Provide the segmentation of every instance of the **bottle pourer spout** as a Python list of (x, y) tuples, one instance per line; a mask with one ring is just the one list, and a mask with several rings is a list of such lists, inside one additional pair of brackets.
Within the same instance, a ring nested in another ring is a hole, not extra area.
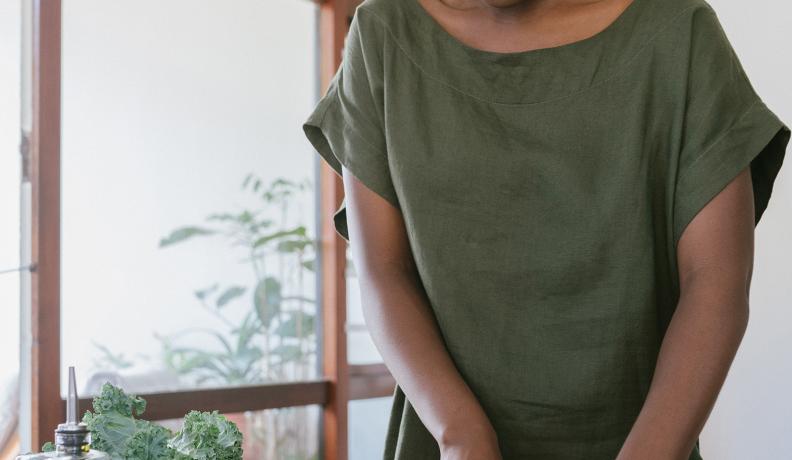
[(87, 428), (86, 424), (78, 422), (77, 413), (79, 400), (76, 389), (75, 371), (74, 367), (69, 367), (69, 382), (66, 406), (66, 421), (58, 426), (55, 432), (55, 443), (57, 451), (69, 454), (76, 455), (81, 454), (83, 450), (90, 442), (90, 433)]
[(79, 399), (77, 394), (76, 385), (75, 370), (73, 366), (68, 367), (69, 373), (68, 391), (66, 408), (67, 412), (66, 423), (68, 425), (75, 425), (78, 423), (77, 418), (77, 408)]

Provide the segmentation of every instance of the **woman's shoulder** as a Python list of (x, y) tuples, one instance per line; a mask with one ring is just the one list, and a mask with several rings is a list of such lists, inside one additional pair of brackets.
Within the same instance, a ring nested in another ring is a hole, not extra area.
[(356, 5), (354, 12), (355, 16), (361, 16), (358, 20), (374, 24), (380, 27), (390, 27), (392, 23), (396, 22), (403, 18), (405, 14), (404, 5), (405, 1), (418, 1), (416, 0), (364, 0)]
[(687, 28), (689, 32), (692, 30), (691, 26), (695, 26), (701, 17), (710, 18), (717, 18), (716, 10), (712, 6), (707, 0), (632, 0), (646, 3), (642, 16), (643, 22), (651, 26), (646, 29), (658, 33), (671, 29)]
[(406, 0), (363, 0), (354, 7), (350, 20), (350, 31), (357, 39), (371, 47), (380, 48), (389, 35), (395, 38), (395, 31), (401, 30), (403, 24), (410, 24), (410, 18), (404, 10), (403, 5)]
[(706, 55), (705, 51), (714, 53), (721, 52), (725, 49), (731, 54), (731, 43), (715, 8), (706, 0), (633, 0), (637, 1), (645, 1), (652, 4), (647, 9), (645, 21), (650, 23), (652, 16), (660, 19), (662, 25), (655, 28), (651, 40), (658, 49), (665, 50), (664, 54), (676, 58), (689, 60), (692, 53), (697, 53), (701, 56)]
[(356, 10), (363, 10), (366, 12), (376, 16), (382, 20), (386, 20), (391, 17), (396, 13), (397, 13), (404, 0), (364, 0), (356, 6)]
[(721, 48), (731, 48), (729, 40), (715, 8), (706, 0), (632, 0), (641, 3), (634, 28), (624, 39), (630, 43), (624, 46), (630, 49), (631, 56), (625, 59), (632, 62), (632, 55), (651, 54), (654, 59), (669, 60), (668, 64), (676, 66), (698, 65), (693, 58), (694, 52), (701, 56), (706, 55), (705, 51), (722, 52)]

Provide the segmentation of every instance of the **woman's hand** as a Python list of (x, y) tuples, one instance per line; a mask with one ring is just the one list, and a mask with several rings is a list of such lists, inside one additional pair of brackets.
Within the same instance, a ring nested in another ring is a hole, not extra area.
[(460, 431), (439, 444), (441, 453), (441, 460), (502, 460), (496, 434), (490, 425), (482, 429), (470, 430), (466, 432)]

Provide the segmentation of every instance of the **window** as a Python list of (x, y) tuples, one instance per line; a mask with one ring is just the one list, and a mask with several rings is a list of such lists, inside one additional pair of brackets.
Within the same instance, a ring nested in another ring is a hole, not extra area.
[[(62, 31), (61, 250), (61, 369), (75, 364), (82, 395), (94, 394), (109, 377), (132, 392), (159, 392), (311, 379), (317, 378), (315, 210), (313, 162), (297, 125), (313, 104), (315, 3), (294, 0), (221, 2), (69, 0), (63, 3)], [(66, 393), (65, 372), (61, 379), (62, 396)]]
[[(23, 173), (31, 194), (21, 196), (23, 240), (30, 243), (29, 257), (36, 269), (21, 272), (21, 317), (30, 319), (22, 343), (22, 388), (20, 415), (21, 450), (37, 450), (64, 416), (65, 366), (76, 365), (84, 409), (102, 381), (110, 380), (149, 401), (148, 416), (158, 420), (177, 419), (190, 410), (218, 410), (244, 420), (246, 433), (285, 433), (284, 445), (308, 445), (293, 458), (345, 459), (349, 457), (348, 402), (392, 395), (394, 380), (376, 357), (350, 363), (346, 329), (346, 244), (332, 232), (331, 218), (344, 192), (340, 179), (312, 152), (299, 127), (337, 69), (352, 6), (296, 0), (217, 2), (172, 1), (25, 0), (22, 8), (30, 14), (23, 23), (23, 83), (31, 95), (21, 105), (31, 122), (24, 132)], [(262, 458), (252, 446), (246, 458)], [(264, 458), (280, 458), (271, 451)]]

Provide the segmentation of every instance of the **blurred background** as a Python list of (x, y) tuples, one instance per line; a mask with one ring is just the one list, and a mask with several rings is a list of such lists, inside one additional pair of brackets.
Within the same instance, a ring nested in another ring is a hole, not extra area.
[[(0, 460), (39, 448), (62, 418), (67, 366), (76, 366), (79, 392), (86, 402), (106, 380), (148, 397), (151, 417), (171, 420), (200, 404), (223, 411), (244, 431), (246, 459), (380, 459), (394, 383), (365, 330), (354, 272), (346, 247), (326, 226), (341, 197), (340, 184), (307, 143), (300, 127), (335, 71), (354, 2), (295, 0), (64, 0), (0, 1), (0, 355)], [(769, 207), (758, 229), (750, 327), (701, 440), (702, 455), (711, 459), (792, 458), (792, 364), (791, 351), (792, 287), (792, 174), (781, 172)], [(711, 0), (759, 94), (783, 120), (792, 120), (791, 60), (784, 58), (792, 41), (792, 7), (786, 2)]]

